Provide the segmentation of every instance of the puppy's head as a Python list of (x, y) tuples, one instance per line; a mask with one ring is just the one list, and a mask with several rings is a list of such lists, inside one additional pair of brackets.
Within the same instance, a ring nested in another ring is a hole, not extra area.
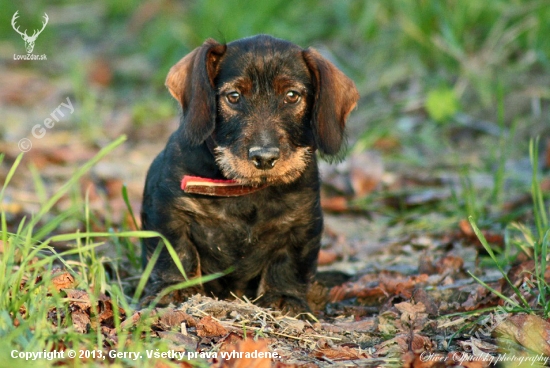
[(248, 184), (268, 183), (273, 184), (288, 183), (295, 180), (304, 172), (316, 148), (326, 155), (336, 155), (342, 146), (346, 118), (355, 105), (359, 97), (353, 82), (314, 49), (303, 49), (291, 43), (268, 36), (260, 35), (235, 41), (225, 45), (209, 40), (186, 56), (171, 68), (165, 83), (172, 95), (182, 105), (183, 115), (179, 136), (189, 144), (201, 144), (210, 138), (215, 143), (214, 152), (218, 165), (226, 177)]

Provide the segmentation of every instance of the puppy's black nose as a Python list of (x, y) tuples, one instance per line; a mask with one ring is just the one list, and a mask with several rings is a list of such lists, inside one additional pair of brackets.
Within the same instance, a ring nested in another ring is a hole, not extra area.
[(254, 164), (256, 168), (263, 170), (268, 170), (272, 169), (275, 165), (280, 156), (280, 152), (279, 148), (275, 147), (253, 147), (249, 149), (248, 157), (250, 161)]

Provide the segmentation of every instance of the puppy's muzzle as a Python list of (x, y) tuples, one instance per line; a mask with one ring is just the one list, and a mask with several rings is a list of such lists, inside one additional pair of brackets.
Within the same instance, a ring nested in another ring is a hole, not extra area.
[(249, 148), (248, 158), (253, 164), (257, 169), (264, 170), (269, 170), (273, 168), (276, 164), (280, 156), (280, 151), (278, 147), (256, 147)]

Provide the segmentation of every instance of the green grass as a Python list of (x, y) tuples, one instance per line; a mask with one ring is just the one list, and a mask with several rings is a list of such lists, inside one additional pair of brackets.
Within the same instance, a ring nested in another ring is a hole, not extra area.
[(532, 169), (532, 177), (531, 194), (533, 202), (533, 212), (535, 231), (531, 230), (529, 226), (518, 224), (511, 224), (521, 235), (521, 239), (515, 241), (514, 245), (520, 252), (524, 252), (529, 258), (534, 260), (535, 268), (530, 276), (531, 282), (523, 285), (529, 294), (536, 297), (536, 306), (530, 305), (523, 294), (526, 290), (520, 290), (509, 278), (504, 266), (512, 263), (513, 258), (507, 258), (505, 253), (501, 255), (504, 259), (498, 257), (476, 224), (472, 215), (469, 219), (472, 227), (476, 235), (505, 280), (513, 291), (515, 299), (496, 291), (470, 272), (471, 276), (482, 285), (505, 301), (509, 305), (529, 313), (541, 313), (546, 318), (550, 318), (550, 287), (545, 278), (548, 261), (548, 249), (550, 245), (550, 225), (548, 221), (550, 210), (546, 208), (544, 199), (540, 184), (540, 180), (538, 172), (538, 153), (539, 137), (530, 141), (530, 154)]
[[(1, 231), (2, 250), (0, 257), (0, 273), (5, 276), (0, 279), (0, 292), (4, 297), (0, 299), (0, 354), (8, 358), (14, 349), (21, 352), (56, 351), (68, 349), (98, 351), (108, 346), (117, 351), (143, 352), (151, 350), (167, 351), (168, 345), (161, 339), (150, 337), (150, 323), (147, 319), (147, 311), (143, 312), (143, 318), (132, 329), (122, 329), (120, 325), (123, 315), (129, 317), (134, 313), (145, 285), (162, 247), (157, 248), (146, 268), (141, 272), (137, 244), (141, 238), (160, 237), (183, 275), (185, 275), (182, 265), (173, 248), (162, 235), (151, 231), (131, 231), (123, 229), (118, 231), (98, 232), (89, 231), (90, 212), (86, 196), (76, 205), (84, 211), (84, 231), (63, 234), (51, 235), (67, 217), (76, 215), (73, 208), (51, 216), (56, 202), (76, 185), (78, 181), (91, 167), (125, 141), (126, 137), (121, 137), (105, 147), (93, 158), (83, 165), (53, 196), (43, 203), (40, 210), (29, 219), (24, 217), (15, 231), (8, 230), (6, 211), (1, 210)], [(52, 279), (57, 273), (56, 269), (66, 270), (75, 280), (73, 287), (86, 292), (92, 306), (91, 316), (98, 316), (97, 304), (101, 294), (108, 295), (112, 304), (117, 338), (116, 343), (106, 341), (100, 329), (93, 325), (86, 334), (74, 328), (71, 318), (70, 301), (63, 290), (56, 290)], [(134, 260), (135, 273), (140, 273), (141, 277), (136, 287), (131, 287), (119, 275), (117, 271), (127, 257)], [(189, 280), (172, 286), (159, 295), (150, 305), (151, 310), (166, 293), (218, 278), (221, 274), (215, 274), (199, 279)], [(0, 193), (0, 202), (24, 155), (20, 154), (14, 162)], [(98, 249), (106, 244), (116, 247), (115, 258), (110, 257)], [(50, 366), (52, 362), (39, 358), (35, 366)], [(140, 366), (155, 366), (156, 360), (140, 361)], [(68, 249), (60, 252), (56, 250), (54, 244), (65, 244)], [(124, 359), (114, 359), (115, 363), (132, 363)], [(95, 363), (87, 362), (85, 366), (102, 365), (100, 360)], [(129, 205), (127, 192), (120, 193)], [(108, 265), (116, 271), (114, 275), (106, 269)], [(130, 246), (122, 245), (125, 240)], [(15, 360), (16, 364), (25, 361)]]

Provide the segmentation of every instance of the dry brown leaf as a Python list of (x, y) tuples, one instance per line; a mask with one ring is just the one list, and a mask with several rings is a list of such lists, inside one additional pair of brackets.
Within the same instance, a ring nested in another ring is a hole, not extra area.
[[(468, 220), (463, 219), (459, 221), (459, 228), (462, 235), (475, 244), (478, 248), (482, 248), (481, 243), (475, 234)], [(488, 243), (493, 244), (500, 246), (504, 246), (504, 238), (502, 234), (496, 233), (486, 230), (480, 230), (486, 239)]]
[(221, 344), (220, 351), (230, 351), (234, 350), (236, 345), (243, 341), (243, 337), (234, 332), (230, 332), (230, 333), (221, 339), (219, 343)]
[[(528, 260), (514, 266), (508, 271), (507, 275), (510, 281), (516, 286), (521, 284), (525, 282), (532, 282), (534, 271), (535, 273), (535, 264), (534, 260)], [(545, 271), (544, 277), (546, 282), (550, 282), (550, 265), (548, 265)], [(503, 279), (501, 280), (504, 285), (509, 284)]]
[(422, 335), (417, 334), (413, 334), (413, 339), (410, 345), (411, 350), (416, 353), (421, 353), (427, 351), (432, 351), (435, 345), (432, 342), (430, 338)]
[(331, 302), (335, 302), (351, 298), (358, 298), (361, 303), (380, 301), (392, 295), (400, 295), (406, 298), (411, 298), (412, 292), (416, 285), (423, 284), (430, 278), (427, 274), (423, 274), (407, 277), (387, 272), (382, 272), (376, 276), (379, 280), (379, 285), (375, 286), (371, 285), (375, 282), (370, 274), (366, 275), (357, 281), (345, 283), (334, 287), (330, 290), (329, 299)]
[(438, 305), (432, 296), (425, 291), (424, 288), (418, 287), (413, 290), (413, 294), (412, 296), (413, 300), (417, 303), (421, 303), (425, 306), (426, 312), (430, 315), (434, 316), (439, 315), (439, 310)]
[(464, 258), (449, 254), (444, 257), (440, 258), (436, 263), (436, 268), (438, 273), (452, 275), (462, 270), (464, 263)]
[(475, 237), (475, 234), (471, 226), (470, 222), (466, 219), (461, 219), (463, 220), (460, 220), (458, 225), (459, 225), (460, 230), (463, 234), (464, 235), (468, 237)]
[(428, 313), (425, 313), (426, 309), (423, 303), (412, 304), (407, 302), (401, 302), (403, 303), (398, 303), (394, 305), (401, 313), (401, 321), (408, 324), (418, 324), (419, 328), (423, 324), (428, 317)]
[(181, 326), (181, 323), (184, 322), (187, 326), (191, 327), (195, 327), (197, 324), (196, 320), (188, 314), (180, 310), (175, 310), (171, 308), (166, 308), (158, 311), (160, 315), (159, 324), (168, 328), (176, 326), (177, 327)]
[[(103, 326), (110, 327), (115, 327), (115, 320), (114, 322), (115, 315), (113, 309), (113, 305), (111, 299), (103, 294), (100, 294), (98, 305), (98, 309), (97, 322)], [(119, 307), (118, 311), (118, 315), (121, 316), (121, 320), (125, 315), (125, 310)]]
[(222, 358), (217, 366), (219, 368), (271, 368), (271, 359), (266, 357), (265, 354), (270, 352), (267, 340), (262, 339), (255, 341), (252, 339), (247, 339), (238, 342), (234, 345), (228, 345), (225, 351), (230, 352), (236, 357), (229, 359)]
[(424, 355), (420, 354), (416, 354), (410, 351), (403, 354), (401, 358), (402, 360), (403, 368), (442, 368), (446, 366), (444, 362), (445, 356), (434, 355), (428, 358)]
[(156, 308), (151, 310), (144, 309), (144, 310), (137, 311), (131, 316), (121, 323), (121, 328), (125, 329), (133, 327), (141, 320), (144, 314), (149, 319), (151, 319), (152, 323), (156, 325), (156, 327), (164, 330), (168, 330), (172, 327), (177, 326), (181, 326), (182, 321), (189, 327), (194, 327), (197, 325), (197, 321), (191, 316), (180, 310), (174, 310), (174, 308)]
[(227, 334), (228, 332), (220, 323), (210, 316), (205, 316), (198, 322), (196, 327), (197, 329), (197, 335), (201, 337), (217, 337), (222, 336)]
[(53, 288), (57, 291), (61, 291), (61, 289), (69, 289), (75, 286), (75, 280), (73, 276), (68, 272), (64, 270), (60, 269), (52, 270), (52, 275), (51, 280)]
[(342, 196), (330, 197), (324, 197), (324, 195), (321, 199), (321, 206), (325, 211), (334, 212), (344, 212), (349, 210), (348, 199)]
[(428, 281), (429, 277), (427, 274), (414, 275), (408, 277), (396, 276), (386, 273), (380, 273), (380, 285), (388, 294), (395, 295), (400, 295), (406, 298), (411, 298), (413, 290), (417, 284), (422, 284)]
[(143, 311), (139, 310), (141, 311), (137, 311), (132, 315), (128, 318), (125, 319), (120, 325), (120, 326), (122, 330), (134, 327), (138, 323), (141, 318)]
[(550, 356), (550, 323), (538, 316), (526, 314), (518, 314), (511, 316), (501, 323), (495, 328), (495, 332), (513, 340), (525, 347), (540, 354)]
[(433, 350), (434, 345), (430, 339), (431, 338), (418, 334), (414, 334), (411, 342), (410, 334), (399, 334), (393, 338), (382, 343), (376, 346), (377, 351), (379, 355), (393, 354), (397, 353), (401, 355), (409, 351), (411, 351), (416, 354), (420, 354), (424, 352), (428, 352)]
[(355, 360), (365, 358), (370, 358), (366, 352), (360, 352), (359, 350), (346, 346), (337, 346), (324, 339), (320, 339), (317, 343), (317, 348), (314, 350), (313, 355), (318, 358), (325, 358), (329, 360)]
[(466, 341), (457, 341), (458, 345), (462, 347), (465, 351), (470, 352), (475, 356), (481, 356), (481, 357), (485, 356), (489, 353), (493, 353), (499, 351), (499, 347), (486, 341), (483, 341), (470, 336), (470, 340)]
[(90, 326), (91, 326), (91, 322), (89, 314), (87, 312), (80, 310), (76, 310), (71, 312), (71, 317), (75, 330), (81, 333), (87, 333)]
[[(174, 364), (173, 363), (169, 363), (165, 361), (161, 360), (157, 360), (155, 363), (154, 368), (173, 368)], [(179, 361), (177, 366), (181, 368), (192, 368), (196, 366), (184, 360), (181, 361)]]
[(62, 289), (62, 291), (66, 293), (67, 297), (69, 299), (69, 305), (72, 307), (77, 307), (81, 310), (86, 310), (90, 308), (91, 304), (88, 293), (82, 290), (72, 289)]
[(382, 288), (378, 287), (369, 288), (355, 282), (345, 283), (345, 284), (336, 286), (331, 289), (329, 294), (329, 298), (330, 302), (335, 302), (355, 297), (359, 298), (364, 301), (368, 299), (373, 300), (379, 301), (383, 299), (388, 296)]
[[(466, 301), (460, 305), (467, 311), (479, 309), (485, 307), (489, 305), (495, 305), (500, 299), (483, 286), (481, 284), (474, 289), (470, 293)], [(498, 291), (500, 291), (500, 287), (491, 285), (491, 286)]]
[(335, 252), (321, 249), (319, 252), (318, 259), (318, 265), (328, 265), (332, 263), (337, 260), (338, 256)]

